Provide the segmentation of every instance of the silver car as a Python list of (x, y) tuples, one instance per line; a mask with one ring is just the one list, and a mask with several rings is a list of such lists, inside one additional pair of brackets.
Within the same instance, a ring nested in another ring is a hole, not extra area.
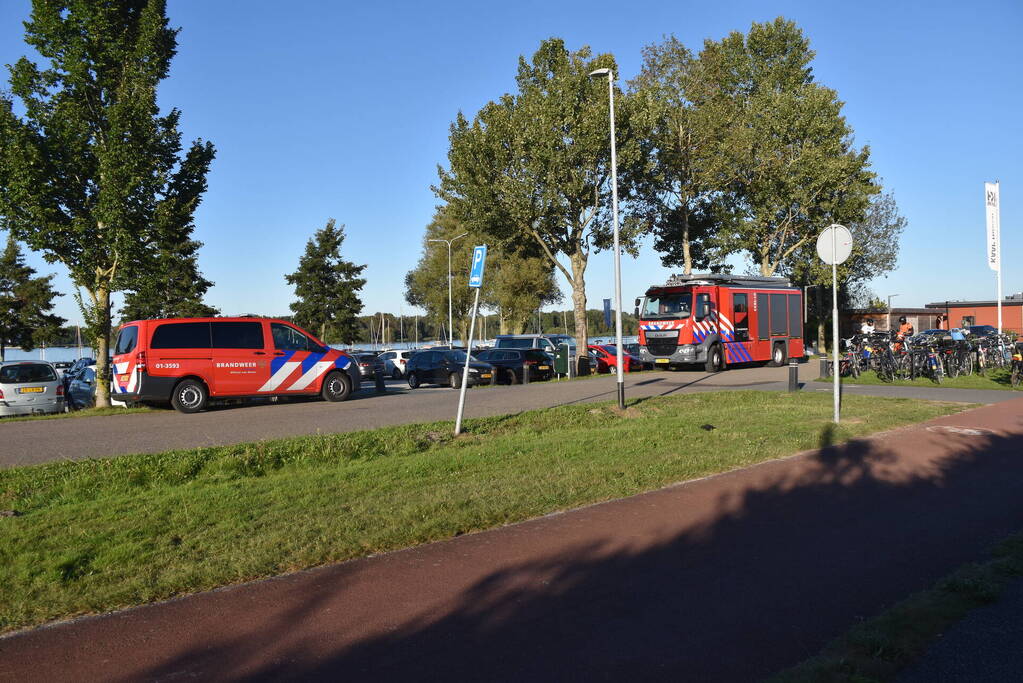
[(65, 408), (64, 386), (52, 364), (42, 361), (18, 361), (0, 364), (0, 417), (64, 412)]

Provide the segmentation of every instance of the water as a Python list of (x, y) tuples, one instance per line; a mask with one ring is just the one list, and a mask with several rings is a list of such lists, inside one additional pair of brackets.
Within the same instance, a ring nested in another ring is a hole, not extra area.
[(96, 357), (93, 349), (84, 346), (81, 350), (77, 347), (56, 347), (38, 348), (32, 351), (24, 351), (18, 348), (7, 347), (5, 351), (5, 361), (30, 360), (44, 360), (52, 362), (67, 361), (74, 361), (81, 357)]

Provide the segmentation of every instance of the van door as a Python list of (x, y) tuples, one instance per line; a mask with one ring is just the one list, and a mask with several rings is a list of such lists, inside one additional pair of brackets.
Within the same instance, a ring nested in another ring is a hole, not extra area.
[(212, 352), (210, 336), (210, 322), (165, 322), (150, 328), (151, 334), (148, 347), (147, 374), (153, 377), (174, 378), (191, 375), (201, 378), (207, 385), (212, 387)]
[(266, 347), (263, 321), (212, 321), (211, 326), (213, 352), (214, 384), (210, 394), (218, 396), (229, 396), (254, 395), (269, 378), (269, 360), (268, 351)]

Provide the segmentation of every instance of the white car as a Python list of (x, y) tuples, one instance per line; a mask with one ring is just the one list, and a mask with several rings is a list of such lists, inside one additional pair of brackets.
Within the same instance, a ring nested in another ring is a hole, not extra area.
[[(91, 408), (95, 403), (96, 381), (96, 365), (89, 365), (83, 369), (68, 383), (67, 390), (68, 400), (71, 408), (76, 409)], [(111, 393), (110, 400), (112, 406), (127, 407), (126, 403), (117, 399), (115, 394)]]
[(0, 364), (0, 417), (54, 413), (65, 412), (64, 386), (52, 364), (44, 361), (17, 361)]
[(384, 362), (384, 373), (394, 379), (399, 379), (405, 375), (407, 362), (415, 352), (411, 350), (393, 350), (382, 353), (377, 358)]

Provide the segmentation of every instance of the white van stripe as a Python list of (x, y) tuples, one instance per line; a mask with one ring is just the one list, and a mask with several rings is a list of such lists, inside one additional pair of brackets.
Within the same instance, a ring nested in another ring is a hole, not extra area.
[(306, 388), (330, 367), (334, 366), (334, 361), (320, 361), (316, 363), (295, 382), (287, 388), (287, 391), (299, 391)]
[(139, 374), (135, 368), (131, 369), (130, 379), (127, 388), (127, 393), (133, 393), (137, 385), (137, 379)]
[(298, 361), (290, 361), (284, 363), (270, 378), (263, 386), (258, 389), (259, 392), (273, 391), (289, 377), (295, 369), (302, 364)]

